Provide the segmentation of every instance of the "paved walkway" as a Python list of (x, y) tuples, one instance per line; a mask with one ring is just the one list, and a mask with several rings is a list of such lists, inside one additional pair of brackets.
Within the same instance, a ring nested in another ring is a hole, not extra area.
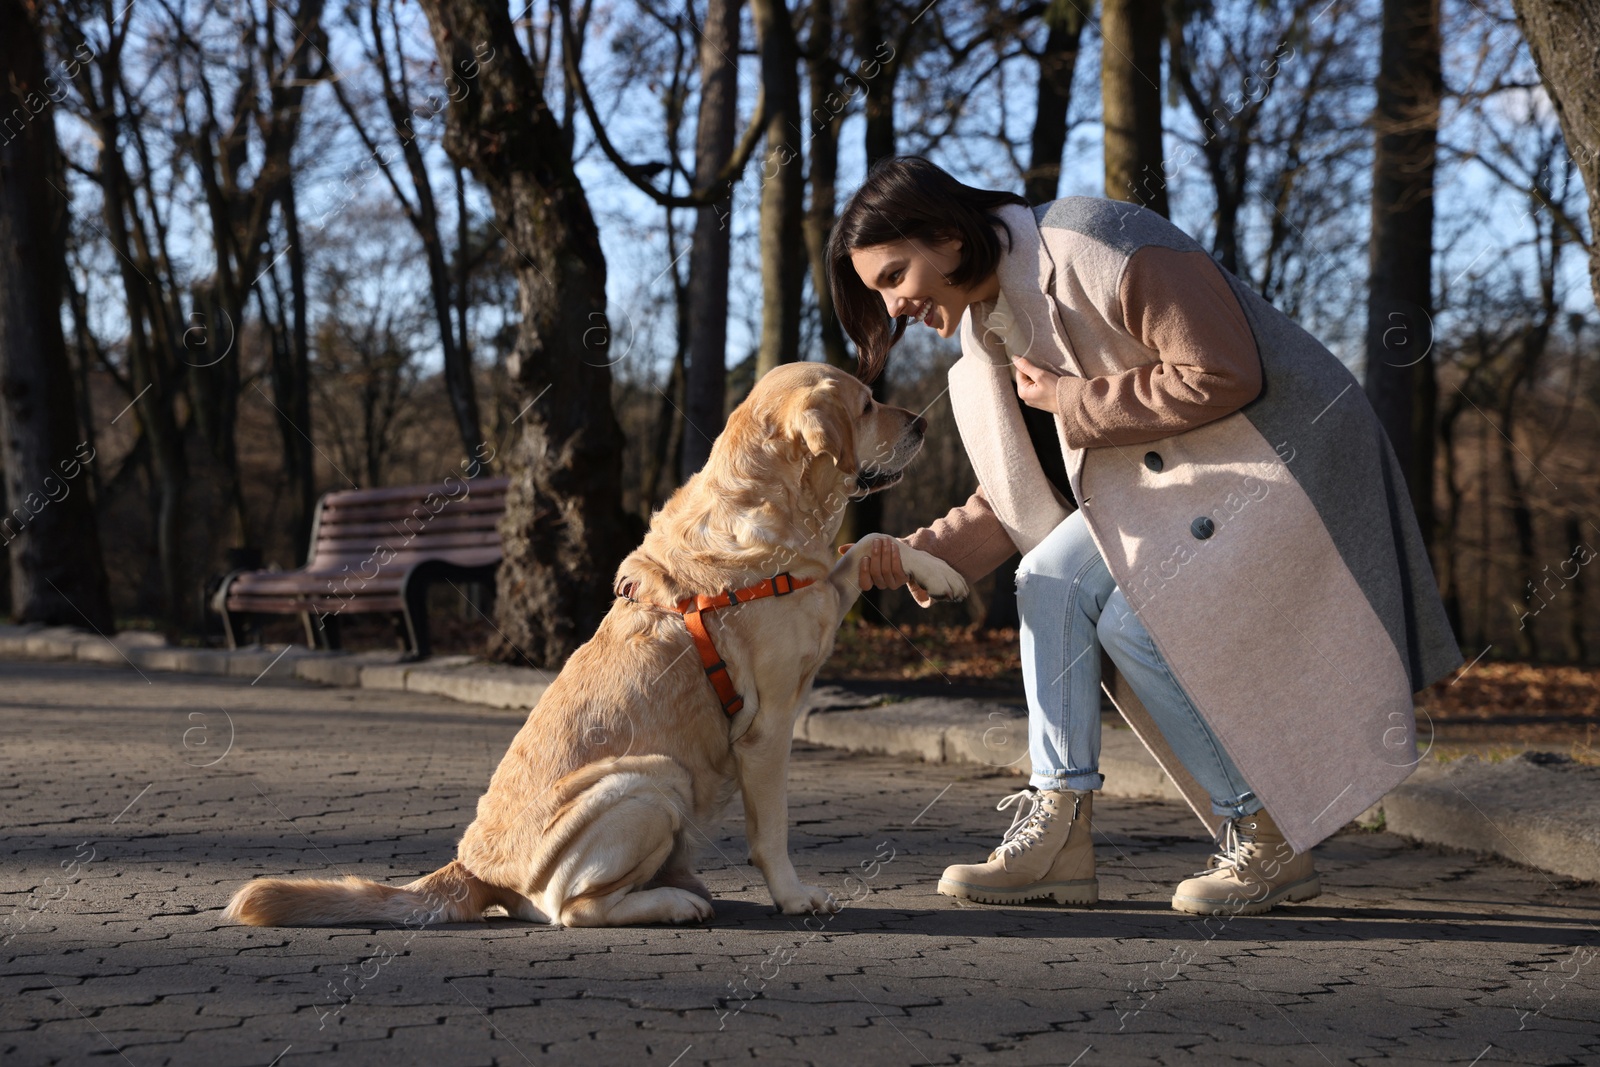
[(715, 922), (691, 929), (561, 930), (500, 920), (435, 929), (260, 930), (220, 925), (218, 913), (232, 890), (254, 873), (351, 873), (405, 881), (444, 862), (520, 716), (452, 706), (418, 693), (328, 689), (37, 662), (0, 665), (0, 818), (0, 1062), (158, 1064), (629, 1064), (1077, 1064), (1600, 1063), (1600, 888), (1352, 829), (1319, 849), (1325, 896), (1264, 917), (1205, 922), (1167, 909), (1170, 886), (1202, 863), (1208, 847), (1178, 804), (1106, 798), (1096, 813), (1103, 903), (1095, 909), (960, 906), (931, 890), (944, 863), (983, 855), (1003, 826), (992, 805), (1015, 778), (798, 746), (791, 786), (796, 864), (804, 875), (855, 901), (827, 921), (777, 917), (745, 856), (738, 814), (709, 831), (704, 874), (718, 901)]

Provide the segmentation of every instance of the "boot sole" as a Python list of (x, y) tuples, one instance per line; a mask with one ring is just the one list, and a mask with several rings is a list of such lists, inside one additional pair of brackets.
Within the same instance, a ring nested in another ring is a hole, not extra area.
[(1216, 915), (1253, 915), (1265, 913), (1278, 904), (1305, 901), (1321, 894), (1320, 876), (1314, 873), (1306, 878), (1282, 887), (1260, 900), (1218, 900), (1174, 895), (1171, 903), (1174, 910), (1191, 914)]
[(940, 894), (982, 903), (1001, 904), (1019, 903), (1040, 899), (1052, 899), (1059, 905), (1090, 905), (1098, 902), (1098, 879), (1092, 879), (1045, 883), (1011, 889), (983, 886), (941, 878), (936, 888)]

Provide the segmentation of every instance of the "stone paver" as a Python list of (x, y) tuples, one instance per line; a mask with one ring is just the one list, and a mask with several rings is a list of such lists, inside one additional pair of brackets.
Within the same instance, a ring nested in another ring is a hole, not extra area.
[(499, 920), (432, 929), (260, 930), (221, 925), (218, 914), (233, 889), (255, 873), (352, 873), (401, 882), (445, 862), (520, 715), (451, 707), (426, 694), (260, 684), (241, 678), (139, 674), (125, 666), (0, 663), (0, 819), (0, 1063), (291, 1064), (315, 1058), (343, 1064), (1043, 1064), (1336, 1063), (1579, 1064), (1600, 1062), (1600, 888), (1501, 863), (1413, 845), (1391, 835), (1349, 829), (1319, 849), (1325, 896), (1263, 917), (1205, 921), (1168, 910), (1171, 885), (1201, 865), (1208, 850), (1191, 815), (1177, 803), (1105, 798), (1096, 810), (1103, 904), (1092, 910), (957, 905), (932, 890), (943, 864), (985, 854), (1005, 820), (991, 806), (1017, 779), (970, 766), (926, 765), (798, 745), (791, 780), (794, 857), (803, 875), (852, 900), (838, 916), (805, 920), (774, 915), (758, 874), (747, 866), (738, 811), (707, 833), (703, 874), (718, 899), (715, 922), (689, 929), (564, 930)]

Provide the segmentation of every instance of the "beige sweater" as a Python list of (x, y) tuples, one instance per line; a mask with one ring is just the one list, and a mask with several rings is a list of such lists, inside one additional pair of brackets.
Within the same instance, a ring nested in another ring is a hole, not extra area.
[[(1154, 245), (1139, 249), (1128, 260), (1118, 286), (1116, 307), (1104, 323), (1152, 351), (1158, 360), (1123, 372), (1096, 377), (1060, 376), (1056, 391), (1057, 418), (1068, 446), (1082, 448), (1143, 444), (1192, 429), (1231, 413), (1257, 397), (1262, 387), (1262, 372), (1254, 337), (1238, 302), (1213, 261), (1204, 252), (1182, 251)], [(1017, 551), (980, 486), (963, 505), (904, 539), (909, 545), (943, 559), (971, 583), (987, 575)], [(981, 317), (988, 310), (979, 304), (967, 312)], [(1096, 314), (1092, 305), (1073, 310), (1080, 314)]]

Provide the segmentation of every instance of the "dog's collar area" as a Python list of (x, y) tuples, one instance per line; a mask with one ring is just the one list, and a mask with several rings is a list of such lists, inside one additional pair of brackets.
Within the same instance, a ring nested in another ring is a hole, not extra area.
[[(726, 714), (731, 717), (743, 709), (743, 699), (734, 686), (726, 664), (718, 652), (705, 625), (703, 613), (764, 598), (783, 596), (814, 583), (816, 579), (797, 579), (787, 572), (782, 572), (751, 586), (710, 596), (701, 594), (681, 600), (674, 609), (684, 617), (685, 624), (694, 642), (705, 672), (712, 684)], [(614, 589), (616, 595), (633, 603), (640, 603), (634, 596), (638, 589), (638, 580), (623, 578)]]

